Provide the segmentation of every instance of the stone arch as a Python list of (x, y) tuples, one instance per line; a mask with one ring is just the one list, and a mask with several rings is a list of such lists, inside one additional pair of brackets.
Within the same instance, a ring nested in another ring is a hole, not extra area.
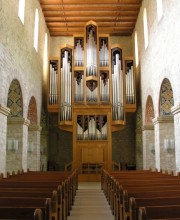
[(145, 124), (147, 125), (151, 125), (153, 124), (152, 119), (155, 117), (154, 112), (154, 107), (152, 99), (153, 98), (149, 95), (147, 98), (146, 104), (145, 115)]
[(172, 88), (170, 81), (166, 78), (162, 81), (160, 92), (159, 101), (159, 115), (162, 116), (171, 115), (171, 107), (175, 106), (174, 105), (173, 91)]
[(30, 121), (30, 125), (37, 125), (37, 107), (36, 100), (34, 96), (32, 96), (29, 103), (28, 110), (28, 118)]
[(8, 95), (7, 103), (7, 107), (10, 108), (10, 112), (9, 117), (23, 117), (23, 100), (22, 93), (19, 81), (17, 79), (13, 79), (11, 83), (9, 88)]

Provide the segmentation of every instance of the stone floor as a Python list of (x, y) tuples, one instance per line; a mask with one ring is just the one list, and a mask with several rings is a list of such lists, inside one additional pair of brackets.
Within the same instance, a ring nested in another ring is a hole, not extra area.
[(81, 182), (78, 184), (78, 188), (74, 204), (71, 211), (70, 215), (67, 220), (114, 220), (114, 217), (111, 212), (110, 207), (107, 201), (101, 188), (100, 182)]

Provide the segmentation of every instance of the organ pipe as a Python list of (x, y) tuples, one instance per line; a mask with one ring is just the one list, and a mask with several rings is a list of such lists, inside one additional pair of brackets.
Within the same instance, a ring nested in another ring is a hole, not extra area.
[(86, 75), (89, 76), (96, 76), (97, 74), (97, 48), (95, 36), (93, 33), (93, 29), (90, 29), (89, 33), (87, 33), (87, 37), (86, 54)]
[(131, 59), (130, 61), (126, 61), (125, 63), (126, 67), (126, 103), (129, 104), (133, 104), (135, 103), (135, 99), (134, 84), (134, 75), (133, 66), (133, 62)]
[(109, 102), (109, 76), (108, 78), (109, 74), (108, 72), (101, 72), (100, 75), (100, 101), (103, 102)]
[[(77, 136), (78, 140), (106, 140), (107, 138), (107, 117), (105, 116), (96, 116), (92, 115), (88, 116), (87, 115), (83, 116), (78, 116), (77, 129)], [(88, 124), (85, 119), (85, 118), (88, 118)]]
[(71, 93), (72, 89), (71, 78), (72, 77), (71, 70), (71, 65), (68, 59), (69, 56), (71, 55), (69, 51), (65, 50), (63, 54), (62, 55), (63, 59), (62, 57), (61, 77), (61, 103), (60, 116), (60, 120), (62, 121), (67, 120), (71, 120), (72, 116), (71, 107), (72, 104), (71, 99)]
[(122, 60), (120, 56), (121, 52), (120, 54), (118, 50), (114, 52), (113, 53), (113, 60), (112, 58), (113, 63), (112, 68), (113, 68), (112, 81), (112, 114), (113, 120), (123, 120), (124, 118), (124, 102), (123, 98), (124, 94), (123, 91), (123, 73), (121, 67), (122, 69)]
[(75, 102), (82, 102), (84, 99), (84, 78), (83, 71), (75, 71), (74, 84), (74, 98)]
[(98, 94), (97, 81), (93, 80), (90, 80), (86, 82), (86, 101), (89, 102), (97, 102), (98, 100)]
[(99, 40), (100, 42), (99, 41), (100, 47), (100, 53), (99, 51), (100, 57), (100, 65), (101, 67), (105, 67), (109, 65), (109, 55), (108, 44), (108, 40), (107, 36), (106, 38), (101, 38), (101, 36)]
[(83, 66), (84, 64), (84, 55), (83, 42), (83, 38), (75, 38), (75, 42), (74, 57), (74, 65), (77, 66)]
[(54, 104), (58, 104), (58, 88), (57, 90), (58, 86), (58, 65), (57, 61), (50, 61), (50, 70), (49, 74), (50, 72), (49, 81), (49, 104), (53, 105)]

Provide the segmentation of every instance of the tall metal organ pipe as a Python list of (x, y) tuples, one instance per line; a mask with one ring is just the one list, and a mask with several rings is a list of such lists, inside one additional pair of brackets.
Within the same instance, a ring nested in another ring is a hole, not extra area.
[(72, 118), (72, 113), (71, 106), (72, 104), (71, 99), (71, 95), (72, 87), (71, 78), (72, 76), (70, 63), (68, 61), (68, 51), (65, 51), (64, 54), (64, 56), (62, 60), (61, 77), (61, 101), (60, 116), (60, 120), (62, 121), (67, 120), (71, 120)]
[(88, 36), (87, 42), (86, 61), (86, 75), (89, 76), (96, 76), (97, 74), (97, 51), (96, 42), (94, 38), (92, 30), (91, 30)]
[(58, 104), (58, 88), (57, 90), (58, 86), (58, 73), (57, 62), (55, 62), (51, 61), (50, 64), (50, 73), (49, 80), (50, 78), (49, 83), (49, 104)]
[(123, 91), (123, 74), (121, 68), (121, 62), (119, 54), (117, 53), (115, 56), (115, 63), (113, 67), (112, 82), (112, 87), (113, 105), (113, 120), (123, 120), (124, 118), (124, 108)]

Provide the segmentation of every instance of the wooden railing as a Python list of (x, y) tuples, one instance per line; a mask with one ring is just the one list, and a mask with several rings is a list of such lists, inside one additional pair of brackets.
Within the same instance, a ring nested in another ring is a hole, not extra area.
[(120, 163), (118, 163), (114, 161), (112, 161), (112, 169), (113, 171), (117, 171), (120, 170)]

